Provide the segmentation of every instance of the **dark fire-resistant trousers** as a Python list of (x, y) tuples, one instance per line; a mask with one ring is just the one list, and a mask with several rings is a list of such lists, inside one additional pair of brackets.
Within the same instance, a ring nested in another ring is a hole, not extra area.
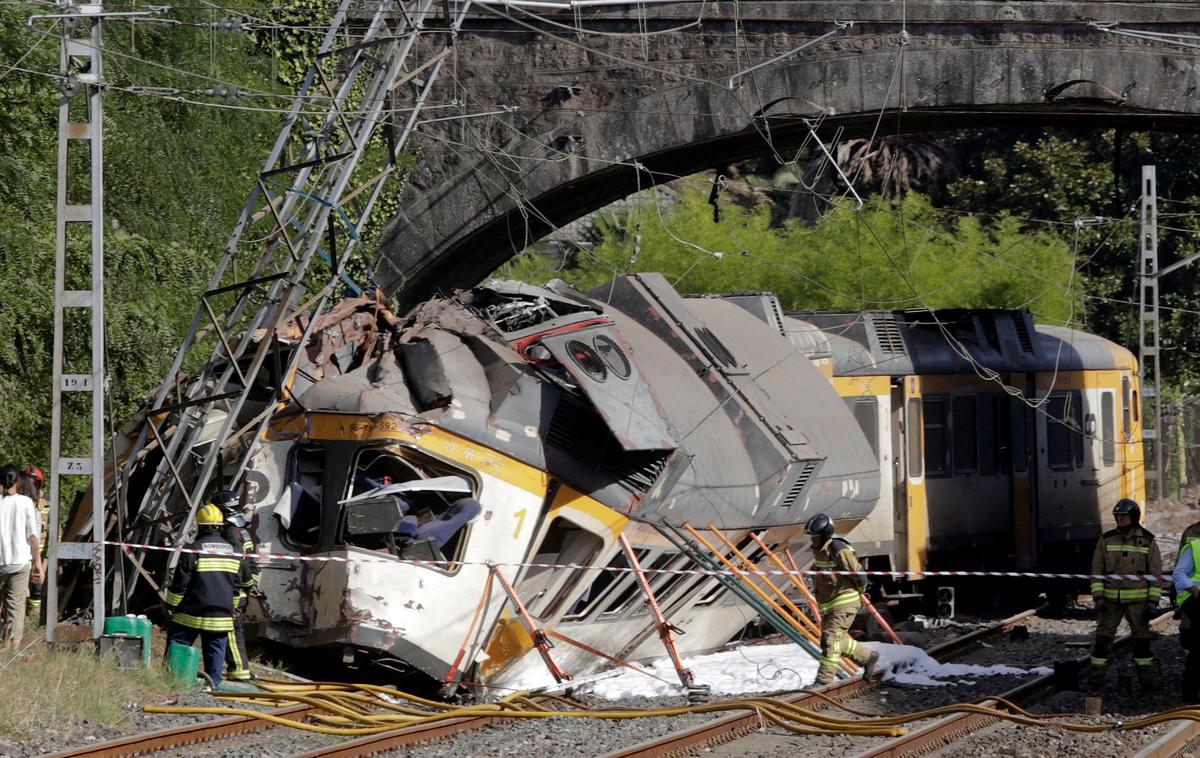
[(1200, 601), (1191, 599), (1183, 604), (1184, 617), (1180, 626), (1179, 637), (1185, 658), (1185, 663), (1182, 676), (1182, 699), (1184, 703), (1191, 704), (1200, 703)]
[(227, 633), (227, 652), (226, 659), (227, 675), (230, 680), (245, 681), (251, 679), (251, 674), (245, 641), (244, 628), (244, 618), (246, 607), (244, 604), (234, 612), (234, 629)]
[(828, 684), (834, 680), (840, 658), (844, 655), (860, 665), (866, 663), (870, 655), (869, 649), (852, 638), (848, 633), (859, 608), (859, 603), (832, 609), (822, 617), (821, 636), (821, 656), (815, 684)]
[(1090, 662), (1091, 670), (1090, 675), (1094, 684), (1103, 682), (1109, 661), (1109, 651), (1117, 630), (1122, 619), (1127, 619), (1133, 641), (1133, 658), (1140, 681), (1152, 681), (1157, 678), (1158, 670), (1150, 645), (1151, 637), (1146, 602), (1139, 601), (1134, 603), (1107, 602), (1101, 611)]

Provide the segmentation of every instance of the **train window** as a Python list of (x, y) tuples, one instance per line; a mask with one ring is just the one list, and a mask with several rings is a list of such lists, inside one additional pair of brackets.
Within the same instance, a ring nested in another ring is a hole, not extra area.
[(946, 399), (940, 396), (925, 396), (922, 403), (925, 467), (926, 475), (930, 477), (946, 476), (949, 472), (949, 445), (947, 424)]
[(853, 397), (844, 399), (848, 405), (866, 438), (877, 460), (879, 453), (878, 412), (878, 404), (875, 397)]
[[(676, 573), (666, 573), (656, 576), (647, 576), (648, 580), (651, 584), (651, 590), (661, 607), (667, 602), (672, 592), (685, 580), (694, 578), (692, 574)], [(686, 570), (691, 559), (685, 555), (679, 555), (677, 560), (668, 567), (674, 571)], [(634, 615), (645, 615), (650, 611), (644, 603), (640, 608), (634, 611)]]
[(1116, 450), (1114, 400), (1114, 392), (1101, 392), (1101, 430), (1100, 428), (1103, 466), (1113, 466), (1116, 461)]
[(955, 474), (968, 474), (975, 473), (978, 467), (977, 429), (976, 418), (976, 398), (973, 396), (953, 397), (952, 418), (952, 426), (954, 469)]
[[(620, 584), (622, 579), (632, 576), (631, 572), (625, 571), (629, 566), (624, 550), (619, 550), (604, 570), (600, 571), (589, 587), (576, 601), (568, 613), (564, 616), (564, 620), (578, 619), (583, 617), (596, 608), (601, 600), (607, 597), (611, 590)], [(647, 551), (643, 549), (635, 549), (635, 553), (640, 561), (645, 555)]]
[(1122, 376), (1122, 436), (1123, 441), (1128, 441), (1131, 437), (1131, 432), (1132, 428), (1131, 419), (1132, 398), (1131, 393), (1131, 380), (1129, 376)]
[(1082, 392), (1078, 391), (1072, 391), (1069, 397), (1068, 410), (1070, 415), (1069, 430), (1075, 469), (1082, 469), (1084, 461), (1083, 408)]
[(410, 452), (399, 453), (387, 447), (362, 449), (358, 455), (349, 484), (348, 498), (342, 502), (339, 539), (343, 543), (374, 550), (385, 550), (404, 558), (420, 558), (440, 562), (444, 559), (454, 560), (461, 556), (471, 524), (483, 510), (476, 496), (477, 485), (457, 470), (423, 457), (409, 459)]
[(1072, 437), (1079, 437), (1081, 443), (1082, 437), (1072, 431), (1069, 425), (1074, 422), (1073, 416), (1078, 410), (1073, 411), (1069, 406), (1078, 404), (1069, 402), (1072, 398), (1067, 393), (1053, 393), (1045, 406), (1047, 416), (1046, 423), (1047, 464), (1052, 471), (1067, 471), (1074, 468), (1075, 457)]
[(283, 536), (286, 542), (293, 546), (313, 546), (317, 543), (321, 521), (325, 456), (325, 451), (317, 446), (299, 446), (294, 449), (291, 465), (292, 471), (291, 481), (274, 510), (274, 514), (280, 521)]
[(1010, 402), (1011, 434), (1013, 470), (1017, 472), (1025, 472), (1028, 467), (1028, 427), (1029, 409), (1022, 398), (1012, 398)]
[(912, 478), (920, 478), (923, 474), (923, 454), (922, 433), (923, 427), (921, 409), (921, 402), (919, 398), (909, 398), (907, 405), (905, 431), (907, 442), (908, 476)]
[(1009, 431), (1010, 421), (1006, 396), (994, 393), (982, 395), (978, 398), (977, 413), (979, 464), (979, 475), (988, 476), (1007, 473), (1009, 469)]
[[(629, 608), (634, 600), (642, 597), (641, 589), (635, 575), (630, 572), (626, 586), (622, 590), (607, 606), (602, 612), (603, 617), (621, 614)], [(643, 571), (647, 573), (647, 579), (653, 583), (657, 577), (663, 576), (655, 572), (666, 567), (679, 553), (671, 551), (663, 551), (648, 563), (639, 558)]]
[(589, 571), (581, 566), (591, 565), (604, 544), (600, 538), (567, 519), (559, 517), (552, 521), (532, 562), (536, 564), (561, 565), (580, 564), (580, 568), (564, 571), (552, 568), (532, 567), (521, 584), (521, 594), (527, 596), (549, 597), (536, 612), (539, 617), (546, 618), (553, 615)]

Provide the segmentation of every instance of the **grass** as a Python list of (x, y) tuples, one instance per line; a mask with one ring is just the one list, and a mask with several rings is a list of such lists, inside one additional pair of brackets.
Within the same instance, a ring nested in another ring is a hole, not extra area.
[[(177, 689), (161, 666), (155, 666), (148, 670), (120, 671), (109, 657), (99, 658), (91, 642), (76, 647), (51, 649), (45, 644), (42, 630), (30, 629), (18, 651), (0, 651), (0, 733), (19, 740), (82, 722), (114, 727), (147, 702), (160, 701)], [(161, 660), (162, 634), (155, 638), (155, 661)]]

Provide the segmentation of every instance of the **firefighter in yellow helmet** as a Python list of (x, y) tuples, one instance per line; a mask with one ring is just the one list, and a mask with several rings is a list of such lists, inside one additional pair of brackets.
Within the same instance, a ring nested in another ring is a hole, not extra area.
[(197, 510), (196, 517), (198, 536), (187, 548), (181, 556), (170, 583), (165, 602), (172, 624), (168, 639), (168, 650), (172, 643), (190, 647), (198, 636), (202, 638), (204, 667), (215, 688), (221, 683), (228, 636), (234, 629), (234, 613), (235, 595), (248, 589), (251, 584), (250, 568), (242, 556), (241, 546), (234, 546), (222, 536), (223, 516), (217, 505), (209, 503)]
[(1162, 594), (1161, 582), (1137, 577), (1162, 574), (1161, 555), (1153, 534), (1140, 526), (1140, 506), (1133, 500), (1126, 498), (1119, 500), (1112, 510), (1117, 528), (1105, 532), (1096, 545), (1091, 571), (1094, 576), (1131, 576), (1136, 578), (1091, 579), (1091, 592), (1099, 617), (1092, 653), (1089, 677), (1091, 688), (1098, 689), (1104, 685), (1109, 659), (1109, 650), (1122, 619), (1127, 619), (1133, 641), (1133, 657), (1140, 685), (1146, 692), (1157, 688), (1158, 668), (1151, 649), (1151, 634), (1149, 622)]
[[(848, 632), (861, 606), (861, 595), (865, 588), (865, 578), (858, 576), (837, 574), (814, 576), (813, 588), (821, 618), (821, 654), (817, 675), (811, 686), (818, 686), (830, 683), (834, 680), (840, 659), (844, 655), (864, 667), (864, 678), (872, 679), (879, 661), (879, 654), (850, 637)], [(862, 570), (854, 550), (848, 542), (835, 535), (834, 523), (827, 514), (821, 513), (810, 518), (805, 528), (810, 537), (814, 556), (813, 569), (843, 572), (857, 572)]]
[(241, 499), (238, 493), (232, 490), (221, 490), (214, 497), (213, 503), (220, 508), (225, 522), (221, 535), (244, 554), (251, 578), (250, 587), (239, 589), (234, 598), (234, 630), (228, 635), (226, 661), (227, 675), (230, 680), (245, 681), (252, 679), (253, 675), (249, 668), (249, 658), (245, 640), (244, 621), (249, 601), (249, 595), (256, 591), (260, 575), (257, 561), (251, 556), (256, 548), (246, 528), (247, 522), (241, 507)]

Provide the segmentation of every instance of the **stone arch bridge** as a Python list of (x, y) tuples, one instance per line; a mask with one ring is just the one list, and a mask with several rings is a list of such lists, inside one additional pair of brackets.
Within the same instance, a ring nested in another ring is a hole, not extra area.
[[(1200, 126), (1200, 49), (1106, 31), (1108, 23), (1123, 31), (1186, 34), (1200, 32), (1200, 3), (1109, 0), (1066, 2), (1051, 0), (848, 0), (708, 2), (644, 0), (642, 4), (554, 3), (475, 6), (436, 89), (438, 103), (460, 103), (429, 111), (428, 118), (472, 114), (422, 125), (418, 166), (380, 243), (377, 281), (411, 303), (435, 291), (474, 285), (533, 240), (586, 213), (656, 182), (748, 158), (793, 149), (815, 123), (823, 136), (867, 136), (881, 123), (886, 134), (985, 125), (1045, 124), (1188, 130)], [(798, 53), (738, 75), (829, 33)]]

